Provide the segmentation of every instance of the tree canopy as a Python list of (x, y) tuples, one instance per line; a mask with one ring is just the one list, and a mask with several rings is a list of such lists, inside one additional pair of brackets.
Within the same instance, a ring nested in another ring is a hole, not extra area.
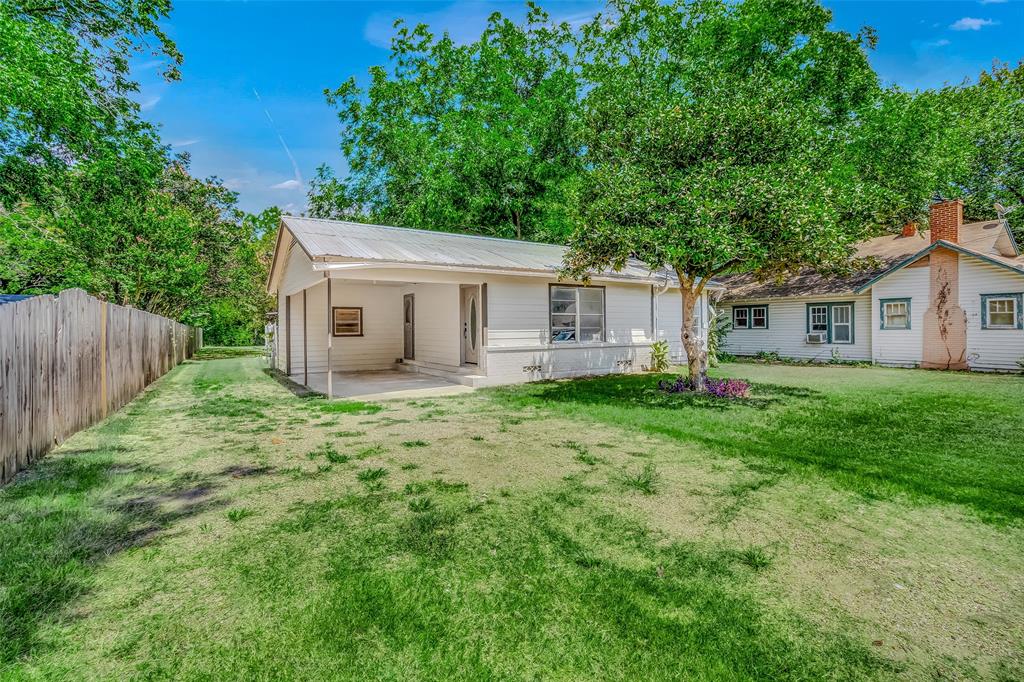
[(435, 37), (424, 24), (411, 28), (398, 21), (391, 54), (391, 70), (374, 66), (365, 90), (351, 77), (327, 97), (338, 109), (343, 147), (350, 169), (346, 195), (379, 222), (432, 229), (456, 229), (502, 237), (562, 242), (570, 230), (565, 201), (566, 185), (580, 173), (581, 157), (578, 136), (579, 83), (571, 59), (572, 32), (568, 24), (554, 25), (544, 11), (532, 4), (522, 26), (495, 12), (478, 41), (458, 46), (449, 36)]
[(0, 292), (39, 294), (79, 286), (102, 298), (206, 327), (209, 342), (254, 343), (270, 303), (263, 287), (269, 251), (268, 236), (276, 227), (276, 211), (248, 217), (236, 208), (236, 196), (215, 179), (201, 180), (190, 175), (188, 156), (172, 157), (154, 128), (139, 117), (139, 107), (131, 97), (138, 89), (129, 69), (131, 58), (148, 50), (163, 62), (165, 79), (176, 80), (182, 56), (157, 23), (171, 11), (168, 0), (53, 3), (36, 0), (18, 0), (0, 5), (0, 196)]

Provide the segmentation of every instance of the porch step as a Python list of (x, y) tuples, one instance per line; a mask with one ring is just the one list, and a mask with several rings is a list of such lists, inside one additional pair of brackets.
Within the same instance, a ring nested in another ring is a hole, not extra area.
[(400, 371), (419, 373), (440, 377), (456, 383), (472, 387), (483, 386), (488, 377), (475, 373), (479, 370), (475, 367), (458, 367), (420, 361), (406, 360), (396, 365)]

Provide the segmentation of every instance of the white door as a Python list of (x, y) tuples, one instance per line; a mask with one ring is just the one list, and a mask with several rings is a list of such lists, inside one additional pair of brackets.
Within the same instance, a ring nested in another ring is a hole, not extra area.
[(478, 364), (479, 332), (479, 316), (478, 287), (465, 287), (462, 292), (462, 342), (464, 363)]

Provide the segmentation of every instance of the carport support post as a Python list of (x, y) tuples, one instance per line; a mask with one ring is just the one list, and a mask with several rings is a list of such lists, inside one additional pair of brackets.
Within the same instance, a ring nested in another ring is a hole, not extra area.
[(332, 364), (331, 360), (332, 356), (333, 327), (332, 310), (332, 292), (331, 281), (329, 273), (325, 273), (325, 280), (327, 287), (327, 294), (326, 298), (327, 302), (327, 365), (327, 379), (326, 383), (327, 389), (327, 399), (333, 398), (332, 383)]

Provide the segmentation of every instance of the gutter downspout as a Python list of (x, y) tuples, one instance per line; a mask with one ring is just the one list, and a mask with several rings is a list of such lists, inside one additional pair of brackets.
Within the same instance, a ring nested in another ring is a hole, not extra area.
[(660, 323), (659, 304), (659, 299), (662, 294), (666, 293), (670, 287), (671, 281), (667, 275), (664, 282), (659, 289), (653, 293), (654, 311), (654, 323), (652, 331), (652, 344), (659, 340), (657, 335)]

